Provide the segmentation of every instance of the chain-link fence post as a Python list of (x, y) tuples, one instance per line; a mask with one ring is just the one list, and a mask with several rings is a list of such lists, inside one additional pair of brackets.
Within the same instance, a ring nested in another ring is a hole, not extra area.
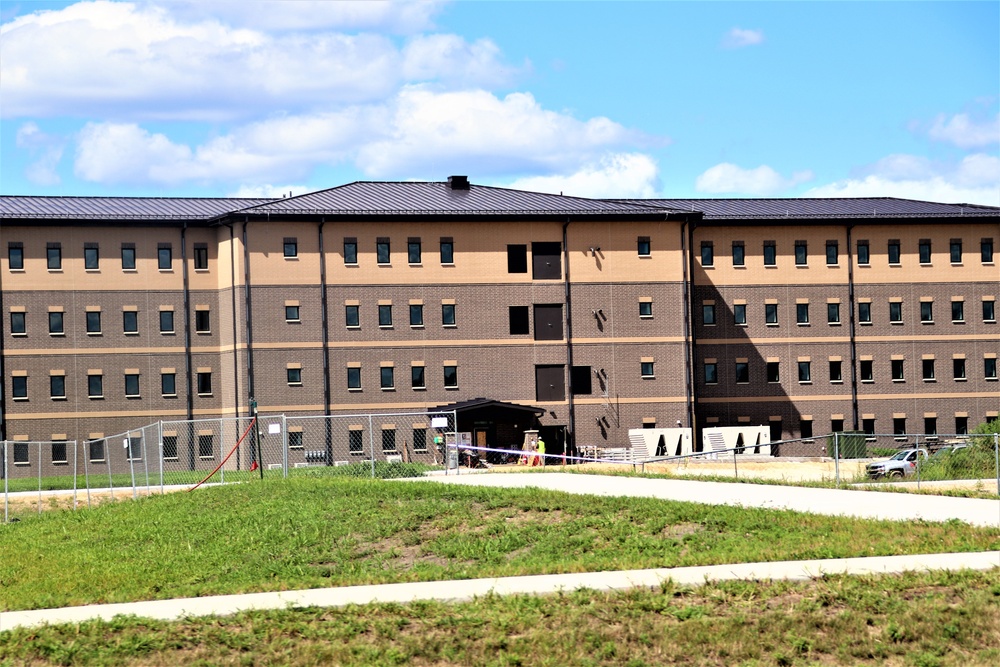
[(92, 445), (92, 441), (84, 441), (84, 474), (88, 509), (91, 509), (91, 493), (89, 477), (89, 467), (90, 453)]
[(78, 445), (79, 441), (74, 440), (73, 443), (74, 458), (73, 463), (73, 510), (77, 510), (77, 489), (78, 485), (77, 481), (78, 469), (78, 457), (79, 459)]
[(1000, 497), (1000, 433), (994, 433), (993, 435), (995, 455), (995, 469), (997, 484), (997, 492)]
[(165, 494), (164, 481), (164, 475), (163, 471), (164, 461), (163, 432), (162, 420), (157, 422), (158, 463), (159, 473), (159, 483), (161, 495)]
[(370, 455), (370, 462), (371, 478), (375, 479), (375, 463), (374, 440), (373, 415), (368, 415), (369, 427)]
[(921, 481), (921, 475), (923, 464), (921, 457), (921, 439), (918, 434), (915, 438), (916, 459), (915, 459), (917, 483), (917, 490), (920, 491)]
[(3, 441), (0, 445), (0, 450), (3, 454), (3, 466), (4, 488), (4, 522), (7, 523), (8, 521), (9, 510), (8, 505), (8, 482), (9, 476), (7, 458), (7, 443)]
[(840, 474), (839, 465), (840, 461), (839, 440), (839, 432), (834, 432), (834, 452), (835, 472), (836, 486), (839, 490), (840, 484)]
[[(282, 442), (282, 462), (283, 478), (288, 478), (289, 443), (286, 414), (282, 413), (281, 418)], [(330, 459), (330, 454), (328, 451), (326, 459), (326, 463), (328, 466), (333, 464)]]

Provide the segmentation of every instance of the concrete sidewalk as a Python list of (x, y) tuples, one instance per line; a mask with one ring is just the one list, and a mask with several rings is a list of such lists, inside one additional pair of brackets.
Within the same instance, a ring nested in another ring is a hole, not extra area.
[(772, 562), (620, 571), (525, 576), (358, 586), (97, 605), (40, 610), (0, 612), (0, 632), (45, 624), (77, 623), (97, 619), (110, 620), (119, 614), (166, 620), (212, 615), (229, 615), (244, 611), (309, 607), (339, 607), (354, 604), (381, 603), (405, 603), (419, 600), (460, 601), (488, 595), (547, 594), (584, 588), (596, 590), (620, 590), (639, 587), (656, 588), (666, 581), (692, 586), (712, 581), (735, 580), (805, 580), (828, 574), (880, 574), (934, 570), (989, 570), (1000, 566), (1000, 551), (984, 552)]
[(855, 490), (815, 488), (745, 483), (733, 483), (550, 472), (437, 476), (422, 479), (439, 483), (511, 488), (532, 487), (578, 494), (643, 497), (721, 505), (793, 510), (817, 514), (903, 521), (919, 519), (940, 522), (955, 520), (982, 527), (1000, 527), (1000, 500), (964, 498), (945, 496)]

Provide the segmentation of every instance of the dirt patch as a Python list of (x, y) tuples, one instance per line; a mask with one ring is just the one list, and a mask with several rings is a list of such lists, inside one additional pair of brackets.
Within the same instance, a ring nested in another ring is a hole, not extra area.
[[(130, 487), (114, 491), (113, 495), (110, 490), (97, 492), (90, 491), (89, 505), (86, 491), (78, 491), (75, 502), (71, 492), (59, 492), (43, 491), (40, 502), (37, 493), (22, 493), (12, 494), (8, 499), (8, 509), (11, 514), (22, 514), (28, 512), (49, 511), (61, 510), (84, 509), (96, 507), (109, 502), (132, 500), (132, 491)], [(160, 494), (159, 489), (151, 490), (137, 489), (137, 497)], [(183, 489), (167, 488), (165, 492), (175, 492)]]
[(686, 536), (698, 533), (704, 530), (703, 526), (699, 524), (688, 522), (666, 526), (661, 533), (665, 537), (673, 539), (682, 539)]

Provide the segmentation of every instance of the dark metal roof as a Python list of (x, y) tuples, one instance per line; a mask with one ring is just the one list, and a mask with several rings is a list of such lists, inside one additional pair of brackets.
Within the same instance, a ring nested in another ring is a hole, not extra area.
[(184, 198), (162, 197), (95, 197), (73, 196), (0, 196), (0, 219), (128, 220), (206, 220), (234, 211), (273, 201), (265, 198)]
[(480, 397), (464, 401), (444, 405), (428, 409), (428, 413), (452, 411), (461, 412), (484, 408), (498, 408), (531, 412), (537, 415), (544, 413), (545, 409), (532, 406), (528, 406)]
[(586, 215), (629, 214), (662, 216), (667, 206), (649, 207), (640, 202), (625, 202), (591, 199), (531, 192), (472, 184), (466, 189), (452, 189), (447, 182), (355, 182), (338, 187), (285, 199), (275, 200), (244, 212), (249, 214), (402, 215)]
[(703, 211), (705, 220), (771, 219), (894, 218), (928, 218), (974, 216), (1000, 216), (1000, 208), (973, 204), (952, 204), (885, 197), (875, 198), (793, 198), (749, 199), (668, 199), (622, 200), (631, 203), (642, 203), (648, 206), (660, 206), (673, 210)]

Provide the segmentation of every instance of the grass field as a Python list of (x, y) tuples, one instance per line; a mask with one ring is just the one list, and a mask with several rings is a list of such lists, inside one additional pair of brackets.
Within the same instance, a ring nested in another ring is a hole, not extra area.
[(1000, 662), (1000, 570), (983, 573), (933, 573), (872, 577), (831, 577), (809, 582), (727, 582), (685, 589), (665, 583), (661, 589), (606, 593), (583, 591), (540, 597), (488, 597), (457, 605), (433, 602), (243, 613), (229, 618), (194, 618), (170, 623), (132, 618), (13, 631), (0, 636), (0, 665), (344, 665), (623, 666), (635, 667), (671, 664), (712, 666), (877, 665), (992, 667)]
[(874, 522), (783, 511), (710, 506), (636, 498), (589, 497), (530, 489), (496, 489), (317, 477), (257, 482), (147, 498), (74, 512), (57, 511), (25, 516), (21, 521), (0, 526), (0, 608), (5, 610), (357, 584), (782, 560), (1000, 549), (1000, 531), (958, 524)]

